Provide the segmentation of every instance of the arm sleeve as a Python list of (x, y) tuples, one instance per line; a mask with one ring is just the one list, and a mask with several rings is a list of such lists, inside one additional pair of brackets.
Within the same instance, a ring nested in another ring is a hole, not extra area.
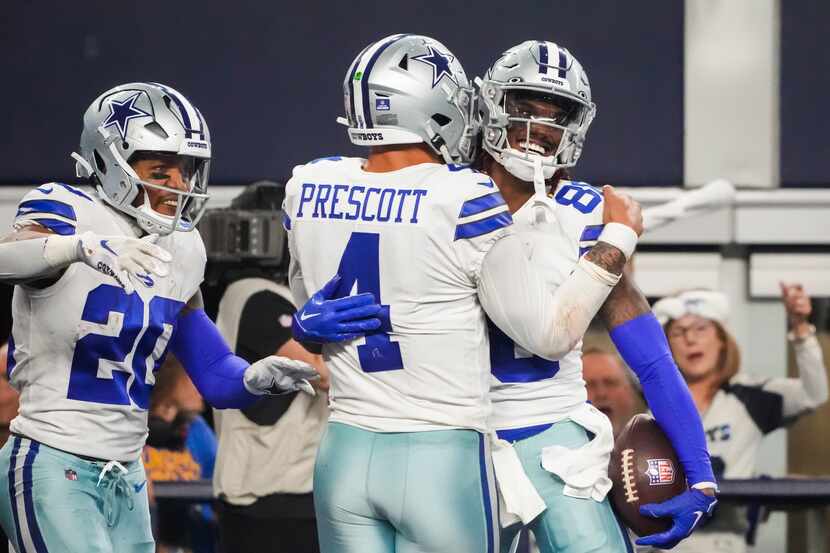
[(678, 456), (690, 485), (716, 483), (708, 452), (702, 422), (687, 386), (674, 362), (663, 328), (652, 313), (646, 313), (613, 328), (610, 335), (621, 356), (639, 378), (646, 401), (658, 424), (668, 437)]
[(202, 309), (197, 309), (180, 316), (170, 343), (170, 350), (183, 365), (187, 373), (200, 393), (211, 406), (221, 409), (228, 408), (243, 409), (261, 397), (252, 393), (245, 387), (243, 377), (249, 363), (232, 353), (218, 329)]
[(569, 352), (584, 335), (592, 319), (605, 301), (618, 278), (585, 259), (581, 259), (566, 280), (553, 292), (529, 260), (519, 234), (510, 234), (497, 241), (484, 256), (479, 274), (478, 287), (479, 300), (492, 321), (515, 342), (530, 352), (548, 359), (557, 359)]
[(826, 369), (823, 358), (821, 347), (816, 337), (812, 336), (801, 342), (794, 343), (795, 360), (799, 373), (799, 378), (773, 378), (764, 383), (762, 387), (764, 391), (779, 394), (782, 398), (782, 408), (783, 424), (790, 422), (795, 418), (825, 403), (828, 398), (828, 382)]

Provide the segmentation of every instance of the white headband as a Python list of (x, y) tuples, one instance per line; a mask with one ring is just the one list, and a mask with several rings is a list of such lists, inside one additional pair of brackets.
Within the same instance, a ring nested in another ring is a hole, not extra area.
[(662, 326), (670, 320), (677, 319), (688, 314), (695, 315), (724, 324), (727, 320), (729, 315), (729, 302), (727, 296), (719, 292), (703, 290), (692, 290), (664, 298), (655, 303), (652, 309)]

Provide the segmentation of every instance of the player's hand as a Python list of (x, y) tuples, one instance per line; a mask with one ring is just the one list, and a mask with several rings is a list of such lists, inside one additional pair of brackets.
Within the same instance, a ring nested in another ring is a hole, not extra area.
[(642, 209), (639, 203), (626, 194), (616, 191), (613, 186), (605, 185), (602, 189), (604, 199), (603, 224), (612, 223), (620, 223), (633, 229), (639, 237), (643, 232), (643, 224)]
[(808, 320), (812, 310), (810, 298), (804, 290), (802, 285), (798, 283), (790, 284), (779, 282), (780, 287), (785, 308), (787, 314), (789, 327), (798, 335), (804, 332), (798, 332), (808, 326)]
[(133, 280), (145, 281), (152, 274), (161, 277), (167, 276), (170, 271), (169, 265), (172, 260), (171, 254), (155, 244), (158, 234), (152, 234), (140, 239), (116, 236), (100, 236), (88, 231), (78, 236), (78, 250), (80, 260), (96, 270), (113, 278), (130, 295), (134, 290)]
[(710, 517), (717, 502), (716, 498), (697, 489), (690, 489), (681, 494), (661, 503), (651, 503), (640, 507), (640, 514), (654, 518), (673, 518), (673, 526), (665, 532), (642, 537), (636, 540), (636, 545), (652, 546), (663, 549), (671, 549), (688, 536), (705, 520)]
[(280, 395), (296, 391), (303, 391), (313, 396), (316, 393), (309, 380), (319, 379), (319, 374), (310, 364), (300, 361), (277, 356), (269, 356), (254, 363), (245, 370), (243, 378), (245, 387), (252, 393), (259, 395), (265, 394), (270, 395)]
[(340, 281), (340, 276), (336, 275), (311, 297), (308, 302), (294, 314), (292, 328), (294, 338), (300, 342), (313, 342), (320, 343), (339, 342), (354, 339), (381, 326), (381, 320), (375, 316), (381, 311), (381, 306), (376, 303), (373, 293), (364, 293), (331, 300)]

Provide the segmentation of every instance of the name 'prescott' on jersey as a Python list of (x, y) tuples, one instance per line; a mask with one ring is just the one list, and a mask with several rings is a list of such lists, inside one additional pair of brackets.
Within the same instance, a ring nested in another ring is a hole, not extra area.
[[(180, 310), (197, 291), (202, 280), (206, 260), (205, 249), (198, 231), (174, 232), (159, 239), (157, 244), (173, 255), (170, 277), (147, 276), (136, 283), (136, 292), (128, 295), (113, 279), (81, 263), (71, 264), (57, 282), (43, 289), (16, 285), (12, 302), (13, 325), (10, 341), (10, 383), (21, 392), (21, 411), (11, 423), (11, 431), (64, 451), (100, 458), (126, 461), (138, 459), (146, 437), (149, 396)], [(128, 217), (107, 206), (96, 195), (59, 183), (49, 183), (29, 192), (20, 202), (14, 224), (18, 229), (34, 222), (64, 236), (90, 231), (100, 235), (139, 236), (140, 232)]]
[[(490, 323), (490, 350), (492, 377), (491, 397), (493, 410), (490, 421), (495, 430), (514, 429), (554, 422), (565, 418), (567, 414), (587, 400), (587, 394), (582, 374), (581, 341), (561, 359), (552, 361), (531, 354), (516, 344), (494, 325)], [(523, 238), (532, 262), (548, 279), (548, 284), (555, 288), (570, 274), (580, 257), (594, 245), (603, 228), (602, 220), (603, 214), (601, 192), (583, 182), (561, 181), (553, 197), (532, 198), (513, 214), (516, 230)]]
[(298, 302), (323, 286), (335, 273), (341, 276), (337, 297), (370, 291), (384, 308), (380, 316), (383, 323), (379, 330), (351, 342), (323, 346), (332, 377), (330, 393), (331, 419), (372, 431), (403, 432), (464, 427), (486, 432), (489, 412), (489, 363), (486, 319), (477, 297), (477, 277), (481, 262), (493, 243), (512, 228), (511, 218), (497, 188), (487, 176), (465, 168), (428, 162), (385, 173), (363, 172), (361, 158), (329, 158), (296, 168), (287, 188), (284, 208), (292, 257), (292, 289)]

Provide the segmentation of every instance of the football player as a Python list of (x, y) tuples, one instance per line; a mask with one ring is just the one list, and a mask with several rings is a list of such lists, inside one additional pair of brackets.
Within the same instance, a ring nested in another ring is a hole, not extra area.
[(318, 452), (314, 478), (314, 496), (322, 551), (329, 553), (493, 552), (498, 544), (487, 432), (489, 372), (485, 311), (501, 329), (528, 350), (551, 359), (571, 350), (619, 277), (626, 258), (632, 252), (641, 220), (638, 205), (609, 188), (605, 191), (607, 224), (596, 246), (580, 260), (555, 294), (529, 263), (506, 206), (490, 178), (458, 164), (471, 158), (474, 136), (471, 127), (472, 92), (461, 64), (442, 43), (424, 36), (397, 34), (368, 45), (354, 60), (343, 80), (348, 134), (354, 144), (370, 147), (368, 159), (331, 157), (297, 167), (287, 186), (285, 209), (291, 256), (290, 281), (298, 305), (304, 305), (311, 291), (329, 282), (295, 316), (294, 335), (299, 341), (320, 340), (307, 326), (320, 318), (313, 305), (356, 292), (371, 293), (381, 305), (381, 327), (362, 338), (324, 346), (325, 360), (331, 371), (330, 421)]
[(251, 364), (232, 354), (203, 310), (199, 288), (206, 260), (205, 249), (195, 225), (204, 209), (211, 151), (211, 137), (202, 115), (180, 92), (157, 83), (129, 83), (106, 91), (89, 106), (84, 117), (80, 154), (75, 154), (79, 176), (90, 177), (95, 193), (52, 181), (28, 192), (19, 204), (12, 233), (0, 240), (0, 280), (16, 284), (13, 299), (13, 326), (9, 344), (9, 371), (12, 385), (21, 392), (19, 414), (11, 423), (12, 437), (0, 452), (0, 522), (18, 552), (153, 552), (154, 548), (148, 509), (146, 479), (140, 456), (147, 434), (147, 410), (156, 372), (168, 350), (176, 355), (205, 399), (218, 408), (247, 406), (264, 394), (310, 389), (308, 380), (316, 375), (310, 365), (272, 356)]
[[(528, 246), (534, 263), (547, 275), (552, 286), (559, 285), (603, 231), (603, 194), (588, 184), (566, 179), (566, 171), (577, 163), (596, 110), (585, 70), (569, 51), (551, 42), (529, 40), (502, 53), (480, 83), (479, 96), (483, 153), (479, 164), (498, 186), (518, 228), (535, 230)], [(611, 485), (606, 470), (613, 442), (611, 425), (606, 417), (587, 403), (581, 368), (581, 343), (554, 361), (533, 355), (494, 324), (490, 324), (493, 411), (491, 422), (499, 437), (512, 443), (526, 473), (549, 508), (528, 522), (543, 553), (618, 552), (630, 546), (605, 497)], [(713, 507), (715, 484), (699, 416), (672, 358), (660, 325), (642, 294), (628, 277), (623, 276), (599, 312), (623, 358), (639, 377), (648, 405), (676, 448), (691, 487), (689, 491), (664, 504), (642, 507), (645, 514), (674, 518), (674, 526), (666, 533), (640, 538), (637, 543), (669, 548), (688, 535)], [(502, 532), (502, 548), (506, 552), (521, 526), (516, 522)], [(508, 512), (515, 501), (514, 491), (499, 478)]]

